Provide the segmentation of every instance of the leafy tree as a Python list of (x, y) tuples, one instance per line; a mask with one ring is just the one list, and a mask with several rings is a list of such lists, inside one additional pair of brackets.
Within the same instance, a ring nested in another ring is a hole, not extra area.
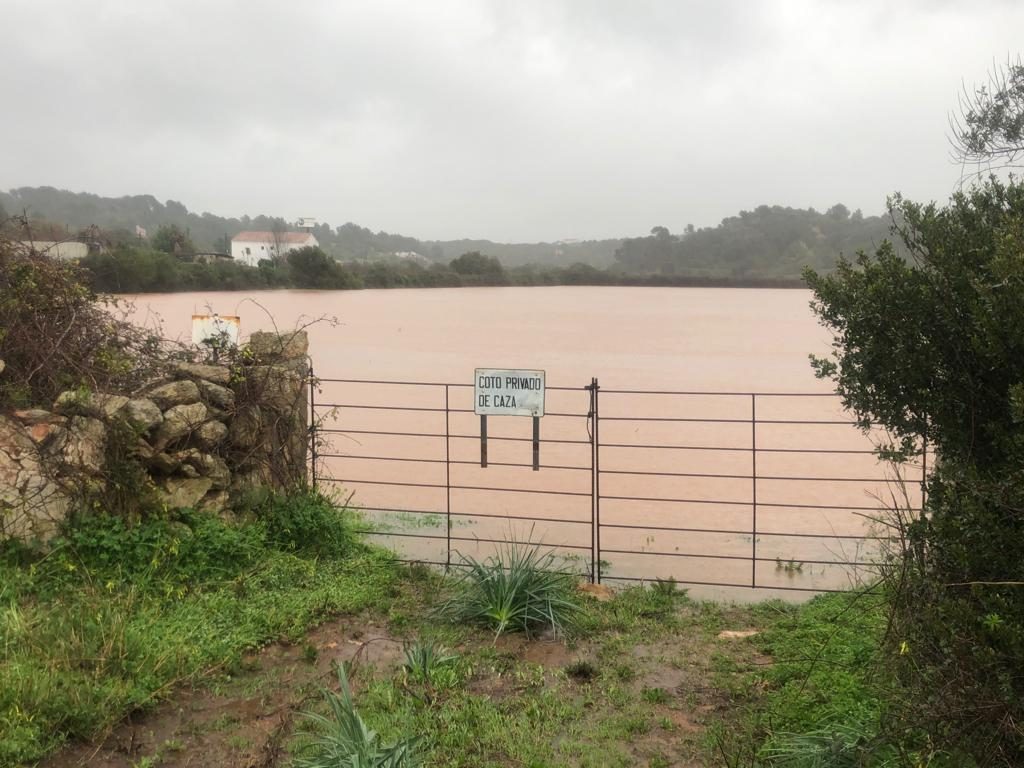
[(495, 258), (482, 254), (478, 251), (472, 251), (463, 254), (450, 262), (450, 268), (460, 275), (476, 278), (484, 282), (503, 282), (505, 277), (504, 269), (499, 261)]
[(831, 207), (826, 211), (826, 215), (834, 219), (842, 221), (847, 219), (850, 215), (849, 209), (841, 203), (838, 203)]
[(954, 133), (952, 142), (954, 157), (963, 163), (1002, 166), (1014, 166), (1020, 153), (1024, 153), (1024, 65), (1019, 57), (1016, 62), (1009, 62), (991, 73), (988, 85), (981, 85), (961, 99), (961, 115), (951, 120)]
[(870, 421), (888, 428), (897, 458), (908, 455), (923, 437), (937, 457), (927, 483), (927, 507), (906, 529), (906, 547), (892, 580), (891, 649), (897, 675), (909, 690), (897, 700), (906, 725), (924, 730), (932, 747), (959, 756), (952, 764), (967, 764), (969, 755), (980, 765), (1023, 765), (1024, 761), (1024, 517), (1024, 233), (1024, 185), (991, 180), (955, 195), (947, 208), (913, 203), (896, 196), (889, 204), (901, 239), (912, 258), (901, 259), (889, 242), (851, 262), (842, 259), (833, 275), (805, 274), (814, 293), (813, 308), (835, 335), (833, 357), (813, 361), (819, 375), (833, 379), (844, 402), (866, 426)]
[(156, 250), (182, 258), (189, 258), (195, 254), (196, 250), (189, 234), (174, 224), (160, 226), (152, 239), (152, 245)]
[(302, 288), (317, 288), (328, 287), (332, 282), (334, 261), (319, 248), (312, 245), (287, 252), (287, 261), (292, 273), (295, 285)]

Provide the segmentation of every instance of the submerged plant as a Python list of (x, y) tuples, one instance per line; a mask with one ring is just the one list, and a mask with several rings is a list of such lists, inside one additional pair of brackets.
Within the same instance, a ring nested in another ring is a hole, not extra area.
[(296, 760), (295, 765), (299, 768), (414, 768), (422, 763), (416, 753), (419, 741), (415, 738), (407, 738), (386, 746), (382, 744), (379, 734), (368, 727), (355, 709), (348, 680), (343, 666), (339, 665), (337, 669), (340, 691), (336, 693), (327, 689), (322, 692), (328, 707), (328, 716), (313, 712), (306, 712), (302, 715), (313, 723), (316, 733), (308, 748), (313, 753), (309, 756)]
[(481, 562), (462, 554), (461, 561), (466, 570), (455, 578), (453, 594), (440, 610), (454, 620), (482, 624), (495, 630), (496, 637), (507, 631), (521, 631), (529, 635), (539, 630), (549, 629), (557, 635), (569, 628), (579, 610), (579, 605), (575, 597), (575, 577), (570, 573), (556, 569), (556, 553), (550, 550), (542, 551), (539, 545), (513, 541), (501, 546), (496, 554)]
[(670, 576), (666, 579), (656, 578), (651, 585), (651, 589), (659, 596), (669, 598), (681, 597), (686, 595), (686, 590), (679, 590), (677, 582), (674, 577)]

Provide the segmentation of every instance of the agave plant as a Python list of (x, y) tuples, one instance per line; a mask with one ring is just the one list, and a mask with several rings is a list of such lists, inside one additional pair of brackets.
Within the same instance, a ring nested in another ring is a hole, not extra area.
[(569, 628), (579, 610), (575, 595), (575, 578), (572, 574), (557, 570), (557, 558), (554, 551), (542, 551), (538, 545), (513, 541), (500, 547), (496, 554), (481, 562), (462, 554), (463, 572), (455, 578), (452, 595), (440, 610), (454, 620), (483, 624), (493, 629), (498, 636), (507, 631), (521, 631), (529, 635), (538, 630), (549, 629), (557, 635)]
[(440, 671), (452, 668), (458, 660), (458, 656), (447, 653), (446, 649), (431, 641), (420, 640), (404, 646), (405, 660), (403, 667), (408, 677), (419, 682), (429, 684), (436, 684)]
[(390, 745), (383, 745), (378, 733), (368, 727), (355, 709), (348, 680), (343, 665), (338, 665), (338, 676), (340, 691), (336, 693), (325, 688), (323, 692), (328, 708), (327, 716), (312, 712), (304, 712), (302, 716), (313, 724), (313, 738), (308, 747), (311, 755), (296, 760), (294, 764), (298, 768), (415, 768), (421, 764), (416, 752), (419, 742), (416, 738), (404, 739)]

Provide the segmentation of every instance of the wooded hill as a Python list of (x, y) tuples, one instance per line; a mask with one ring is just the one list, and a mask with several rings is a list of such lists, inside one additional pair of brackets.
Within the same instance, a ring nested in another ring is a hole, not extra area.
[[(841, 253), (852, 257), (859, 249), (871, 250), (889, 235), (889, 221), (887, 217), (867, 216), (837, 203), (825, 212), (765, 205), (728, 218), (716, 226), (697, 229), (691, 226), (676, 235), (664, 227), (655, 227), (647, 237), (554, 243), (507, 244), (481, 240), (430, 241), (369, 229), (349, 222), (335, 228), (324, 222), (311, 229), (328, 255), (340, 260), (387, 260), (395, 253), (416, 252), (436, 263), (446, 263), (466, 252), (477, 251), (497, 258), (506, 266), (566, 266), (583, 263), (619, 275), (711, 278), (717, 280), (798, 279), (804, 265), (830, 272)], [(0, 216), (27, 213), (30, 217), (62, 226), (71, 234), (95, 225), (116, 243), (138, 243), (134, 228), (141, 225), (152, 238), (160, 227), (173, 225), (187, 232), (199, 250), (230, 251), (230, 237), (244, 230), (268, 230), (289, 226), (283, 218), (265, 215), (230, 218), (190, 211), (183, 203), (172, 200), (161, 202), (149, 194), (111, 198), (44, 187), (23, 187), (0, 193)]]

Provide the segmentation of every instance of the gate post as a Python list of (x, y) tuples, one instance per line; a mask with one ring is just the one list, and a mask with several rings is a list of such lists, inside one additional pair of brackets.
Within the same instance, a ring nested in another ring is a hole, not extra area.
[(756, 393), (751, 393), (751, 427), (752, 489), (752, 558), (751, 587), (756, 589), (757, 561), (757, 462), (756, 417)]
[(592, 536), (592, 554), (591, 583), (601, 584), (600, 497), (600, 461), (599, 452), (600, 448), (599, 433), (599, 385), (597, 377), (592, 377), (591, 384), (585, 387), (590, 393), (590, 406), (588, 416), (593, 424), (590, 436), (591, 446), (591, 486), (592, 508), (591, 530)]
[(445, 572), (449, 573), (451, 562), (451, 485), (450, 468), (451, 464), (450, 455), (450, 415), (449, 392), (449, 384), (444, 384), (445, 406), (445, 475), (446, 497), (446, 553)]
[(310, 474), (311, 486), (315, 491), (317, 487), (317, 437), (318, 425), (316, 417), (315, 405), (315, 379), (312, 360), (309, 359), (307, 365), (307, 372), (309, 383), (309, 430), (310, 456), (311, 460), (310, 467)]
[(928, 450), (928, 443), (927, 434), (922, 436), (921, 461), (922, 466), (921, 487), (921, 514), (923, 519), (927, 502), (928, 470), (927, 456)]

